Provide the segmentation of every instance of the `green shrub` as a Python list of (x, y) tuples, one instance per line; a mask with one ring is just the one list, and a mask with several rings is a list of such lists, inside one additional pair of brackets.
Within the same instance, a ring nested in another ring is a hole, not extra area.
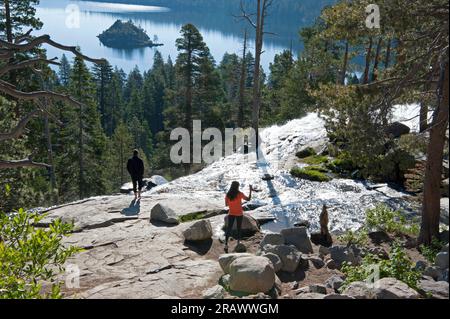
[(198, 220), (204, 219), (206, 215), (206, 212), (195, 212), (193, 213), (192, 213), (178, 217), (178, 220), (182, 223)]
[(303, 159), (302, 161), (307, 164), (313, 165), (317, 165), (324, 164), (328, 162), (328, 158), (327, 156), (323, 156), (313, 155), (314, 156), (310, 156)]
[(405, 216), (398, 211), (394, 211), (385, 205), (381, 204), (372, 209), (367, 210), (366, 215), (366, 227), (370, 229), (376, 229), (384, 231), (388, 233), (399, 235), (406, 235), (417, 236), (420, 230), (419, 223), (412, 221), (407, 220)]
[(296, 156), (301, 159), (312, 156), (317, 155), (316, 151), (313, 148), (309, 147), (308, 147), (296, 153)]
[[(60, 220), (56, 220), (47, 228), (38, 228), (34, 226), (42, 220), (45, 216), (27, 212), (21, 209), (15, 214), (8, 215), (0, 213), (0, 299), (24, 299), (47, 298), (61, 298), (60, 287), (56, 280), (58, 273), (63, 271), (63, 266), (67, 259), (81, 249), (73, 247), (65, 247), (62, 242), (63, 238), (73, 230), (73, 225), (64, 223)], [(42, 285), (45, 281), (52, 286), (51, 292), (42, 293)]]
[(353, 244), (361, 246), (363, 246), (367, 244), (369, 239), (367, 230), (364, 228), (357, 231), (352, 231), (350, 230), (339, 236), (338, 235), (338, 240), (343, 243), (349, 246)]
[(352, 161), (345, 153), (341, 153), (337, 158), (330, 162), (326, 164), (326, 167), (334, 172), (339, 173), (350, 172), (355, 170), (356, 169)]
[(307, 167), (308, 168), (300, 168), (296, 167), (292, 169), (291, 170), (291, 174), (292, 176), (312, 181), (325, 182), (329, 181), (332, 179), (324, 173)]
[(421, 253), (429, 262), (433, 264), (435, 262), (436, 256), (442, 249), (445, 245), (445, 243), (438, 240), (439, 239), (433, 238), (431, 245), (420, 245), (419, 249)]
[(312, 165), (307, 167), (309, 170), (313, 170), (318, 171), (324, 173), (329, 173), (329, 170), (322, 166), (316, 165)]
[(390, 277), (395, 278), (405, 283), (412, 288), (417, 290), (417, 285), (422, 275), (421, 275), (420, 271), (415, 269), (413, 264), (403, 249), (396, 243), (391, 249), (389, 255), (389, 259), (383, 260), (376, 256), (370, 254), (365, 256), (362, 261), (361, 265), (353, 266), (347, 263), (342, 266), (341, 270), (346, 276), (345, 282), (340, 289), (343, 290), (351, 283), (357, 281), (366, 281), (374, 272), (374, 266), (377, 266), (379, 270), (379, 279)]

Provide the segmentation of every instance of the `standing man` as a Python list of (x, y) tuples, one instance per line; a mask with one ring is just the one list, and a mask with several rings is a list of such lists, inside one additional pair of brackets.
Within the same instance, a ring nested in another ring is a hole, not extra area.
[(131, 177), (133, 185), (133, 189), (135, 196), (135, 200), (142, 197), (141, 196), (141, 191), (143, 187), (144, 164), (142, 160), (139, 157), (139, 151), (135, 149), (133, 152), (133, 157), (129, 159), (127, 165), (127, 169)]

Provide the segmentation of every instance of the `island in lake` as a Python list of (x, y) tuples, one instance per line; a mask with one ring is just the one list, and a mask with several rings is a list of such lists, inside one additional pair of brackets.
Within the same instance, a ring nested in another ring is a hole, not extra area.
[(123, 49), (127, 49), (143, 47), (149, 47), (160, 46), (163, 44), (159, 44), (152, 41), (144, 30), (140, 27), (134, 25), (132, 21), (122, 22), (121, 20), (117, 20), (111, 27), (98, 36), (102, 44), (108, 47)]

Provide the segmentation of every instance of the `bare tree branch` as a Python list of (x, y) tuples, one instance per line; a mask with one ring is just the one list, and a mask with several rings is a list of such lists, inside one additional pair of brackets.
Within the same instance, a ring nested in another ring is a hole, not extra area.
[(19, 138), (23, 133), (25, 129), (27, 124), (35, 117), (42, 112), (40, 111), (42, 110), (35, 110), (27, 115), (21, 120), (19, 122), (10, 132), (6, 133), (0, 133), (0, 141), (2, 141)]
[(0, 169), (7, 169), (22, 168), (26, 167), (39, 168), (50, 168), (50, 165), (43, 163), (35, 162), (31, 159), (29, 158), (25, 158), (27, 159), (19, 160), (0, 160)]

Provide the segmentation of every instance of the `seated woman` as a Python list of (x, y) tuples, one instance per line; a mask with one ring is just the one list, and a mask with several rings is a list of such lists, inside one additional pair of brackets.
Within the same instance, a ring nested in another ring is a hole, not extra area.
[(237, 225), (237, 234), (238, 246), (240, 243), (240, 237), (243, 219), (243, 215), (242, 200), (249, 201), (251, 200), (252, 193), (253, 189), (251, 184), (250, 187), (250, 192), (248, 197), (243, 194), (239, 189), (240, 185), (238, 181), (233, 181), (231, 186), (225, 198), (225, 203), (227, 207), (229, 207), (228, 221), (228, 225), (226, 231), (225, 248), (225, 252), (228, 253), (228, 241), (233, 229), (234, 222), (236, 221)]

